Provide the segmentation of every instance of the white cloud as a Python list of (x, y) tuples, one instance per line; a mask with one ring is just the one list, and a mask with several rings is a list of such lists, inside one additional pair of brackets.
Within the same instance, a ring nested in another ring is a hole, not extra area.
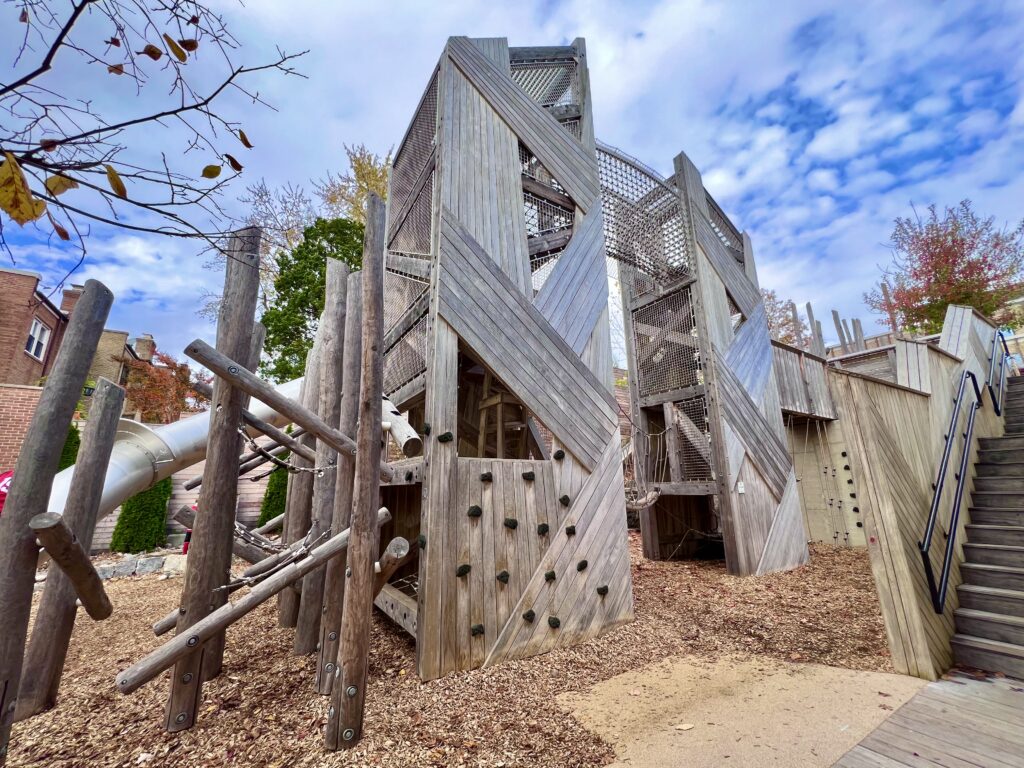
[(831, 191), (838, 189), (839, 181), (838, 173), (833, 169), (826, 169), (820, 168), (812, 171), (807, 175), (806, 180), (808, 187), (814, 190)]

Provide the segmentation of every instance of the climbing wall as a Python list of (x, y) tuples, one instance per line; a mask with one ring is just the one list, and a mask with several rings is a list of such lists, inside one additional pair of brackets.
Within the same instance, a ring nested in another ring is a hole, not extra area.
[[(388, 268), (396, 307), (385, 335), (385, 389), (425, 432), (415, 632), (419, 672), (423, 679), (539, 653), (589, 638), (633, 617), (619, 433), (612, 381), (601, 202), (583, 41), (568, 46), (509, 50), (505, 39), (451, 38), (397, 155), (390, 202)], [(498, 428), (481, 415), (498, 402)], [(431, 201), (426, 229), (418, 213)]]

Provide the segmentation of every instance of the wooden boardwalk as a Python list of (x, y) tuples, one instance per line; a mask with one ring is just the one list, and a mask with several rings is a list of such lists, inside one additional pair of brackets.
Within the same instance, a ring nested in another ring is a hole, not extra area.
[(992, 677), (978, 679), (953, 672), (945, 679), (929, 684), (834, 764), (840, 768), (889, 768), (942, 766), (946, 768), (1024, 768), (1024, 681)]

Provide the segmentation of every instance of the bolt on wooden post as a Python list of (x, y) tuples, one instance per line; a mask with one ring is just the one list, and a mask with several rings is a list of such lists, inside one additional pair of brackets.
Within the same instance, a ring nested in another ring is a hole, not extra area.
[[(213, 591), (227, 582), (230, 568), (237, 496), (236, 478), (240, 444), (239, 427), (244, 394), (219, 377), (215, 381), (199, 511), (188, 557), (177, 631), (180, 635), (226, 601), (227, 594)], [(228, 247), (224, 289), (217, 324), (217, 348), (231, 359), (248, 361), (251, 354), (251, 339), (259, 285), (259, 228), (250, 227), (233, 234)], [(204, 672), (219, 671), (219, 657), (223, 649), (223, 634), (218, 634), (178, 662), (173, 671), (165, 721), (167, 730), (173, 732), (189, 728), (194, 724), (200, 701)], [(212, 654), (214, 663), (204, 666), (206, 653)]]
[(328, 749), (349, 748), (356, 744), (361, 736), (368, 665), (369, 638), (374, 584), (374, 563), (376, 559), (376, 534), (373, 517), (379, 503), (383, 375), (382, 352), (383, 322), (383, 264), (385, 245), (385, 208), (379, 197), (371, 193), (368, 200), (363, 253), (363, 321), (362, 366), (353, 504), (344, 601), (342, 616), (338, 677), (333, 688), (325, 741)]
[(11, 728), (15, 717), (31, 604), (38, 548), (28, 521), (47, 510), (53, 480), (72, 417), (78, 402), (113, 300), (111, 291), (98, 281), (88, 280), (74, 311), (52, 371), (46, 382), (16, 465), (10, 491), (0, 521), (0, 767), (6, 762)]

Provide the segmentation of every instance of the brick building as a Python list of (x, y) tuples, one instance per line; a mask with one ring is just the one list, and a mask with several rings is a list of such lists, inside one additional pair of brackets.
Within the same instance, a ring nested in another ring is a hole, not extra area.
[(9, 268), (0, 268), (0, 383), (18, 385), (37, 386), (51, 369), (68, 323), (69, 313), (80, 294), (73, 291), (66, 292), (61, 307), (55, 306), (39, 288), (40, 274)]

